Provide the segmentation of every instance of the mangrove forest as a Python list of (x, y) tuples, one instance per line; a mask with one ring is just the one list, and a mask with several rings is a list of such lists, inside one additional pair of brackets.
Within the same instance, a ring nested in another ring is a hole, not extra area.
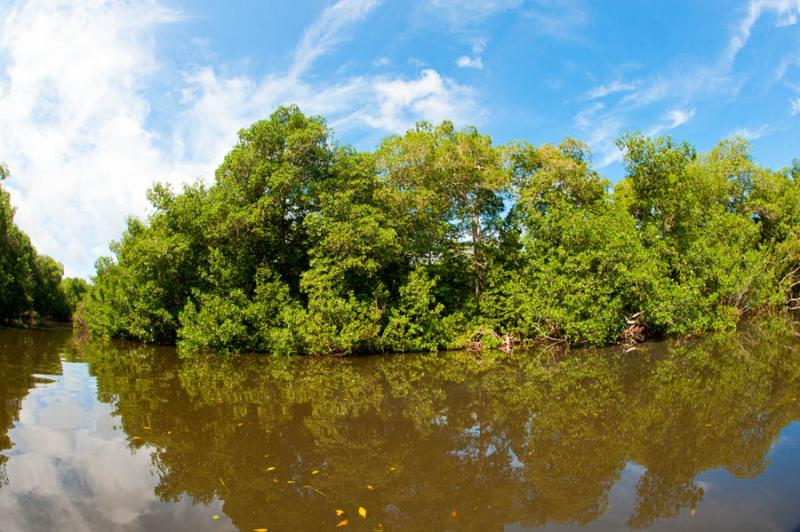
[[(151, 210), (145, 219), (130, 218), (122, 238), (111, 244), (111, 256), (98, 259), (96, 277), (75, 314), (75, 325), (95, 336), (125, 338), (195, 350), (340, 355), (382, 352), (432, 351), (453, 348), (511, 348), (541, 342), (566, 346), (630, 344), (649, 338), (679, 337), (734, 328), (754, 315), (795, 309), (800, 288), (800, 161), (778, 171), (757, 164), (745, 140), (735, 136), (702, 153), (687, 142), (631, 132), (616, 141), (624, 156), (625, 176), (612, 184), (595, 169), (587, 145), (575, 139), (535, 146), (520, 140), (499, 145), (474, 128), (421, 122), (404, 134), (387, 137), (372, 153), (338, 143), (325, 120), (288, 106), (240, 131), (238, 140), (217, 170), (213, 184), (195, 183), (178, 192), (158, 182), (149, 191)], [(16, 260), (32, 287), (7, 316), (33, 309), (42, 314), (55, 313), (35, 294), (41, 262), (55, 286), (59, 273), (47, 259), (34, 256), (23, 234), (2, 227), (19, 242)]]

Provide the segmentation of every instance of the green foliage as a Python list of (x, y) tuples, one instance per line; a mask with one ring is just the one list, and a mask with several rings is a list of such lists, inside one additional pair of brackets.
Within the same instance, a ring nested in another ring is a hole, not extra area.
[[(81, 316), (92, 333), (222, 352), (260, 351), (281, 353), (350, 354), (380, 351), (426, 351), (452, 347), (479, 347), (542, 340), (595, 345), (732, 328), (744, 317), (800, 300), (800, 165), (777, 172), (757, 166), (744, 139), (725, 140), (708, 153), (698, 153), (689, 143), (632, 134), (620, 138), (628, 173), (612, 187), (592, 166), (588, 147), (575, 139), (537, 147), (520, 142), (498, 145), (475, 129), (420, 123), (403, 135), (388, 137), (373, 154), (337, 145), (323, 119), (302, 114), (296, 107), (284, 107), (239, 133), (239, 140), (217, 171), (213, 186), (191, 185), (178, 194), (159, 184), (149, 192), (154, 212), (144, 221), (132, 219), (110, 258), (100, 259), (93, 289), (84, 297)], [(29, 266), (42, 280), (55, 278), (54, 265), (40, 261)]]
[[(44, 319), (68, 321), (76, 307), (78, 294), (68, 292), (62, 284), (63, 267), (52, 258), (37, 253), (26, 234), (19, 229), (14, 222), (14, 210), (11, 204), (10, 194), (0, 186), (0, 324), (29, 322)], [(8, 177), (8, 169), (0, 163), (0, 182)]]
[(390, 311), (388, 322), (382, 334), (385, 348), (392, 351), (433, 351), (447, 347), (452, 343), (454, 336), (458, 332), (455, 327), (460, 319), (460, 315), (456, 314), (448, 316), (443, 316), (444, 306), (436, 300), (433, 290), (438, 280), (429, 277), (424, 268), (417, 268), (409, 276), (407, 283), (401, 288), (396, 306)]

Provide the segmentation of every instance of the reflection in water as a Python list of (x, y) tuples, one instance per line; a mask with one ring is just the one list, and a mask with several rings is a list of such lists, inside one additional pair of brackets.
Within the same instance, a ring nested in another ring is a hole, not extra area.
[[(782, 470), (770, 467), (770, 459), (781, 461), (783, 471), (797, 471), (800, 454), (797, 425), (781, 431), (800, 416), (800, 349), (786, 323), (776, 322), (737, 334), (669, 344), (657, 344), (626, 354), (617, 350), (584, 351), (558, 357), (547, 352), (510, 355), (499, 353), (457, 353), (337, 359), (208, 356), (181, 360), (171, 349), (103, 343), (77, 344), (64, 334), (0, 331), (0, 448), (6, 449), (5, 487), (0, 487), (0, 513), (11, 530), (42, 526), (94, 529), (226, 529), (313, 530), (333, 528), (344, 517), (352, 528), (399, 530), (498, 530), (560, 524), (603, 528), (665, 526), (714, 526), (789, 529), (800, 522), (792, 485), (779, 492), (744, 488), (734, 479), (778, 479)], [(35, 383), (45, 373), (56, 382)], [(360, 505), (368, 510), (365, 520), (356, 513)], [(785, 441), (768, 454), (781, 433)]]

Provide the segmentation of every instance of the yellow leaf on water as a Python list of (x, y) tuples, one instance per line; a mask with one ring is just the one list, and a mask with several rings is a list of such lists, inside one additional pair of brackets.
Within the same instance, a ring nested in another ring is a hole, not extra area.
[(212, 518), (214, 520), (219, 520), (220, 518), (220, 516), (218, 515), (213, 515)]
[(347, 519), (343, 519), (335, 526), (338, 527), (343, 527), (348, 525), (349, 524), (349, 520)]
[(374, 490), (374, 487), (371, 485), (367, 485), (367, 489), (370, 490)]
[(273, 471), (277, 468), (275, 466), (271, 466), (267, 468), (266, 471)]
[(278, 479), (273, 479), (273, 483), (277, 483), (279, 482)]
[(396, 468), (394, 466), (390, 466), (392, 467), (389, 467), (389, 471), (395, 471)]
[(366, 518), (367, 514), (367, 510), (363, 507), (359, 507), (358, 509), (358, 513), (362, 518)]
[(335, 512), (337, 517), (341, 516), (345, 513), (344, 511), (340, 509), (336, 509)]
[(313, 475), (315, 475), (319, 474), (319, 470), (314, 470), (310, 473)]
[(287, 484), (295, 484), (295, 481), (293, 480), (287, 480)]
[(268, 532), (268, 529), (264, 528), (257, 528), (252, 530), (254, 531), (252, 532)]

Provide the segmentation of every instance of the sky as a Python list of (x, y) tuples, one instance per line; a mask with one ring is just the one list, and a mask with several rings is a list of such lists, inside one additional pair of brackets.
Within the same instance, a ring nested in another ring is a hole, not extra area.
[(590, 144), (595, 166), (612, 181), (624, 176), (624, 164), (614, 141), (624, 132), (636, 131), (690, 141), (701, 150), (709, 150), (720, 140), (736, 134), (749, 139), (755, 160), (779, 170), (800, 156), (800, 0), (601, 0), (309, 0), (305, 1), (61, 0), (26, 1), (0, 0), (0, 157), (12, 174), (3, 186), (11, 192), (18, 225), (29, 234), (36, 249), (64, 264), (67, 275), (92, 276), (96, 258), (109, 254), (108, 244), (121, 236), (127, 217), (147, 215), (146, 191), (155, 181), (179, 186), (199, 180), (213, 184), (214, 171), (236, 140), (237, 131), (285, 104), (298, 104), (304, 112), (326, 116), (338, 142), (372, 151), (386, 135), (404, 132), (419, 120), (451, 120), (459, 127), (474, 125), (497, 141), (526, 140), (536, 145), (573, 136)]

